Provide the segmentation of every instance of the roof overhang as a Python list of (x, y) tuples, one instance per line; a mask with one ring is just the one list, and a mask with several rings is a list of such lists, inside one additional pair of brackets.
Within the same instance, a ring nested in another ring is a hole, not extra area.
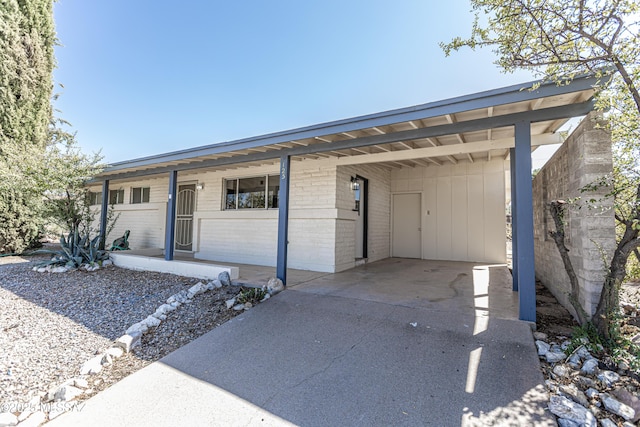
[(391, 167), (440, 165), (491, 159), (498, 157), (506, 158), (510, 148), (514, 146), (514, 123), (525, 121), (531, 122), (532, 146), (563, 142), (556, 132), (569, 118), (585, 115), (594, 108), (593, 94), (597, 79), (593, 76), (583, 76), (565, 85), (531, 82), (430, 103), (249, 138), (198, 147), (110, 164), (94, 181), (125, 179), (155, 175), (175, 170), (184, 171), (204, 168), (222, 170), (241, 164), (247, 166), (271, 163), (283, 156), (291, 156), (293, 161), (307, 159), (334, 158), (338, 165), (376, 163)]

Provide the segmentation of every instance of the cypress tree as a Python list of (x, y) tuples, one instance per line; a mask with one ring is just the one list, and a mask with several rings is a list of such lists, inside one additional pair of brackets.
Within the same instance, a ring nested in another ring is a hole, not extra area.
[(0, 0), (0, 252), (21, 252), (36, 240), (43, 223), (42, 214), (43, 181), (40, 176), (45, 151), (51, 139), (50, 128), (52, 121), (51, 97), (52, 93), (52, 72), (55, 65), (54, 50), (55, 37), (52, 0)]

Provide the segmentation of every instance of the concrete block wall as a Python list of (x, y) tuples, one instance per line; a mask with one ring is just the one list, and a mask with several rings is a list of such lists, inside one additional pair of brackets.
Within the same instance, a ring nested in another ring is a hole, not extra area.
[[(537, 277), (556, 297), (561, 303), (575, 315), (574, 311), (569, 301), (570, 284), (556, 245), (548, 233), (556, 229), (549, 211), (549, 202), (559, 199), (566, 200), (579, 197), (599, 199), (607, 190), (603, 189), (596, 192), (580, 193), (580, 189), (612, 171), (611, 139), (609, 134), (597, 125), (599, 117), (596, 113), (590, 113), (579, 125), (555, 154), (538, 173), (533, 181), (535, 266)], [(586, 312), (591, 316), (596, 309), (604, 277), (605, 268), (602, 258), (602, 250), (609, 260), (615, 246), (615, 224), (610, 201), (604, 201), (600, 209), (590, 209), (581, 201), (569, 205), (566, 214), (566, 244), (570, 251), (570, 256), (580, 284), (580, 293), (579, 300)]]

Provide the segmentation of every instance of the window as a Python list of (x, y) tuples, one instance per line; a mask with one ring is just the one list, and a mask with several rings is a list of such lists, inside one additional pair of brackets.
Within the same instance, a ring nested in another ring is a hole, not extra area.
[(118, 190), (110, 190), (109, 193), (109, 204), (113, 205), (116, 204), (123, 204), (124, 202), (124, 189), (120, 189)]
[(235, 209), (255, 209), (278, 208), (279, 175), (264, 176), (247, 178), (231, 179), (225, 179), (224, 184), (225, 197), (224, 200), (224, 209), (230, 210)]
[(93, 192), (89, 191), (87, 195), (89, 205), (101, 205), (102, 201), (102, 192)]
[(131, 204), (149, 203), (150, 193), (150, 187), (133, 187), (131, 193)]

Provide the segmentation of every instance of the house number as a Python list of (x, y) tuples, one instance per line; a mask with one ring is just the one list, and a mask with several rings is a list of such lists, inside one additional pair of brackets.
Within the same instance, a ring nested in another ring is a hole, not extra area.
[(281, 168), (281, 180), (286, 180), (287, 178), (287, 173), (286, 166), (283, 165)]

